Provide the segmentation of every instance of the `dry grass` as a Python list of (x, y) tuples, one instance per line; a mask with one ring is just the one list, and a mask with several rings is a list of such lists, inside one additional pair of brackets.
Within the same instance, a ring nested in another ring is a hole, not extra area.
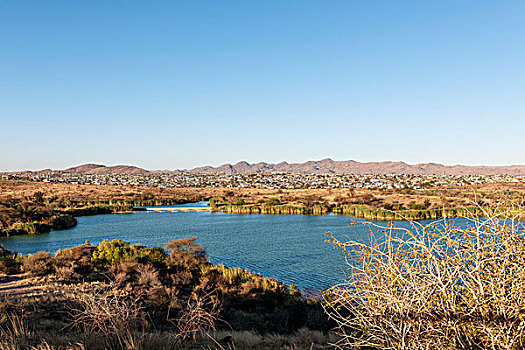
[[(106, 336), (99, 333), (82, 334), (71, 331), (66, 335), (59, 335), (46, 332), (31, 331), (24, 320), (16, 319), (14, 328), (0, 328), (0, 350), (62, 350), (111, 349), (134, 350), (138, 349), (159, 350), (195, 350), (199, 349), (218, 350), (240, 350), (249, 349), (258, 350), (291, 349), (298, 350), (326, 349), (333, 348), (328, 344), (337, 340), (333, 335), (319, 335), (317, 331), (301, 330), (296, 334), (288, 335), (268, 334), (263, 336), (252, 331), (219, 331), (210, 333), (202, 332), (197, 333), (195, 338), (183, 343), (177, 341), (172, 332), (149, 331), (144, 333), (131, 331), (130, 335), (134, 340), (125, 342), (121, 345), (117, 342), (113, 342)], [(317, 339), (311, 342), (312, 337)]]
[(232, 332), (222, 331), (215, 332), (212, 334), (202, 334), (200, 340), (202, 344), (206, 344), (206, 338), (213, 340), (213, 344), (209, 344), (204, 347), (206, 349), (226, 350), (249, 349), (293, 349), (297, 350), (308, 349), (329, 349), (334, 347), (329, 344), (337, 341), (338, 337), (333, 334), (328, 334), (303, 328), (293, 334), (288, 335), (278, 334), (271, 334), (261, 335), (252, 331), (236, 331)]
[(172, 330), (160, 331), (146, 325), (148, 316), (137, 302), (124, 296), (115, 296), (109, 288), (103, 291), (95, 287), (95, 291), (77, 292), (76, 297), (80, 302), (79, 307), (71, 311), (75, 323), (65, 329), (53, 320), (45, 323), (34, 324), (26, 317), (20, 315), (20, 306), (10, 301), (0, 302), (0, 350), (63, 350), (106, 349), (125, 350), (146, 349), (157, 350), (185, 349), (189, 350), (206, 349), (228, 350), (245, 349), (260, 349), (264, 350), (277, 349), (328, 349), (330, 342), (336, 341), (333, 335), (302, 328), (294, 334), (259, 334), (253, 331), (216, 330), (214, 326), (204, 327), (210, 316), (202, 317), (205, 304), (212, 302), (208, 300), (211, 296), (203, 296), (198, 300), (188, 303), (185, 313), (181, 313), (177, 323), (183, 325), (182, 329), (189, 330), (184, 338), (182, 333)]

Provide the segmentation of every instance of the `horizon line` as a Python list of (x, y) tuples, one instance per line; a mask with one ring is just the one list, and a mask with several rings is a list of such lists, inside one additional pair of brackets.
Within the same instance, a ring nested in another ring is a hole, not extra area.
[(500, 164), (496, 165), (482, 164), (443, 163), (434, 161), (422, 162), (416, 162), (412, 163), (407, 161), (401, 160), (364, 161), (352, 159), (336, 160), (328, 157), (323, 159), (300, 161), (290, 161), (284, 160), (277, 162), (260, 161), (252, 162), (245, 160), (240, 160), (229, 163), (217, 163), (217, 165), (208, 164), (196, 166), (189, 168), (183, 168), (179, 167), (173, 168), (156, 169), (143, 167), (139, 165), (119, 163), (109, 163), (105, 164), (97, 162), (92, 162), (88, 161), (84, 163), (78, 163), (75, 165), (65, 167), (61, 169), (54, 169), (49, 167), (37, 169), (35, 168), (0, 170), (1, 173), (20, 172), (33, 171), (35, 172), (47, 170), (56, 171), (63, 171), (72, 168), (88, 165), (96, 165), (102, 167), (111, 167), (124, 166), (137, 168), (152, 172), (173, 171), (186, 171), (206, 167), (217, 168), (226, 165), (236, 165), (240, 163), (247, 163), (248, 165), (252, 165), (262, 163), (272, 165), (276, 165), (281, 163), (285, 163), (290, 165), (299, 164), (303, 164), (309, 162), (320, 162), (324, 161), (343, 162), (355, 162), (360, 164), (379, 163), (402, 163), (411, 166), (419, 165), (434, 164), (446, 167), (454, 167), (458, 166), (465, 167), (494, 167), (498, 168), (507, 167), (525, 167), (525, 164)]

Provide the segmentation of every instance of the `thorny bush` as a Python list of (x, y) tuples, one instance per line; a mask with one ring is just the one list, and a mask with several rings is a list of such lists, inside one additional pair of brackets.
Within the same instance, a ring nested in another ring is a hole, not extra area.
[(521, 222), (514, 220), (522, 214), (521, 208), (506, 208), (488, 219), (468, 218), (469, 225), (458, 227), (446, 219), (426, 226), (416, 224), (410, 229), (400, 229), (391, 225), (382, 229), (377, 238), (372, 232), (370, 242), (356, 241), (342, 242), (329, 233), (332, 243), (347, 254), (348, 273), (345, 282), (330, 289), (324, 294), (326, 311), (338, 324), (337, 330), (342, 337), (338, 344), (341, 348), (394, 349), (523, 349), (525, 344), (525, 232)]

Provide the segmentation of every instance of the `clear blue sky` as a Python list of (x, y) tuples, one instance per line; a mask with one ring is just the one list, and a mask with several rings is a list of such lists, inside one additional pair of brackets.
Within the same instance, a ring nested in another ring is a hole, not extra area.
[(61, 168), (88, 162), (135, 165), (151, 169), (173, 169), (240, 161), (298, 162), (329, 157), (336, 160), (430, 162), (473, 164), (525, 164), (525, 1), (514, 1), (386, 1), (365, 0), (357, 1), (112, 1), (0, 1), (0, 170)]

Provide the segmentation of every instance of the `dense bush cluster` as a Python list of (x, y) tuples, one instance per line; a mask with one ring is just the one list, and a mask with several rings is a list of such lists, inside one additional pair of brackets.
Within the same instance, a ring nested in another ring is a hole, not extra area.
[(105, 240), (96, 246), (87, 243), (83, 245), (58, 251), (54, 256), (43, 252), (17, 257), (8, 252), (2, 254), (13, 260), (14, 268), (10, 269), (4, 268), (3, 273), (24, 272), (39, 278), (51, 278), (76, 283), (95, 282), (104, 286), (87, 295), (83, 292), (72, 302), (77, 305), (63, 314), (72, 314), (76, 330), (102, 334), (118, 344), (117, 348), (127, 348), (127, 331), (121, 328), (121, 316), (128, 314), (128, 325), (135, 332), (141, 329), (151, 329), (167, 331), (177, 335), (176, 340), (179, 344), (195, 337), (203, 331), (213, 331), (217, 329), (232, 329), (238, 331), (253, 331), (264, 334), (269, 332), (290, 333), (305, 327), (327, 332), (331, 327), (319, 301), (303, 298), (296, 287), (283, 284), (271, 279), (239, 269), (208, 263), (205, 249), (198, 245), (195, 237), (171, 241), (165, 248), (136, 245), (118, 240)]
[(33, 197), (10, 199), (0, 201), (0, 236), (46, 233), (52, 229), (65, 229), (76, 225), (76, 219), (65, 211), (69, 204), (68, 201), (62, 200), (55, 197), (44, 198), (43, 193), (37, 191)]
[(134, 261), (140, 263), (158, 264), (164, 261), (166, 257), (165, 251), (160, 247), (149, 248), (141, 245), (131, 245), (130, 243), (115, 239), (111, 241), (106, 239), (99, 244), (93, 253), (92, 262), (98, 267), (109, 267), (121, 262), (129, 262)]
[(0, 201), (0, 236), (6, 236), (47, 233), (52, 229), (57, 230), (71, 228), (77, 224), (75, 217), (136, 210), (135, 206), (147, 206), (180, 204), (203, 199), (201, 198), (143, 199), (132, 199), (126, 200), (122, 199), (100, 200), (72, 200), (55, 196), (45, 196), (43, 192), (37, 192), (30, 196), (19, 198), (8, 198)]

